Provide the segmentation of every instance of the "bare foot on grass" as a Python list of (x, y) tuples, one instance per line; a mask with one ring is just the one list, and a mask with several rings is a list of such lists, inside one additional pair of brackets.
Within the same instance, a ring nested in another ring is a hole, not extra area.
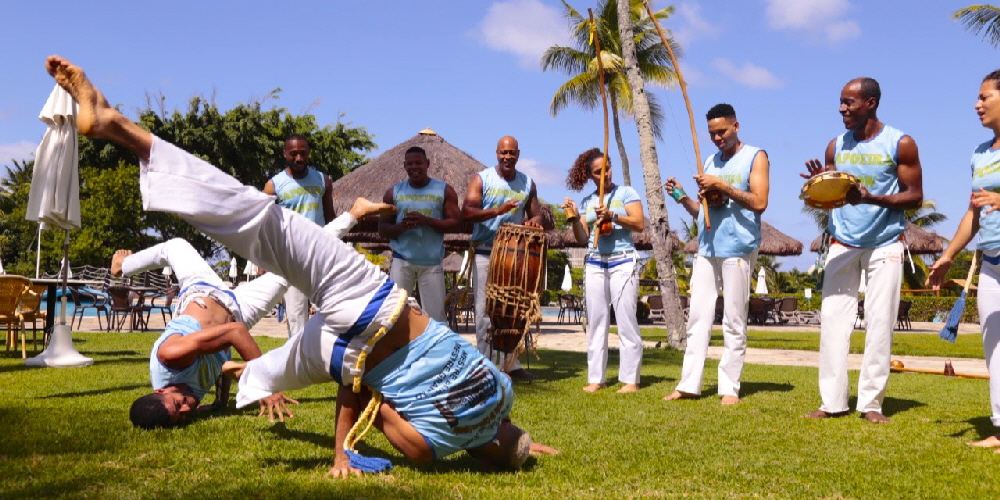
[(701, 396), (697, 394), (688, 393), (676, 390), (663, 398), (665, 401), (669, 401), (685, 399), (697, 399)]
[(122, 276), (122, 269), (123, 261), (129, 256), (134, 253), (130, 250), (118, 249), (113, 255), (111, 264), (110, 269), (110, 273), (115, 276)]
[(977, 447), (989, 448), (993, 448), (1000, 447), (1000, 436), (994, 435), (981, 440), (967, 443), (968, 446)]
[(592, 383), (587, 385), (582, 389), (584, 392), (593, 393), (605, 388), (606, 388), (606, 384), (600, 383)]
[(349, 212), (355, 220), (359, 220), (364, 217), (372, 215), (391, 214), (395, 213), (397, 209), (394, 205), (378, 202), (373, 202), (363, 197), (359, 197), (355, 201)]
[(876, 411), (869, 411), (862, 414), (862, 418), (871, 423), (876, 424), (882, 424), (889, 423), (890, 419), (880, 412)]
[(851, 410), (847, 410), (840, 412), (835, 412), (829, 413), (818, 409), (814, 411), (803, 416), (803, 418), (815, 419), (832, 418), (837, 418), (845, 416), (849, 414)]
[(80, 133), (88, 137), (106, 138), (107, 128), (111, 126), (119, 113), (109, 105), (102, 93), (97, 90), (80, 67), (73, 65), (70, 61), (58, 56), (49, 56), (46, 60), (46, 70), (55, 79), (56, 83), (69, 92), (79, 105), (76, 121), (76, 125)]
[(721, 397), (721, 405), (735, 405), (739, 403), (740, 399), (738, 396), (726, 395)]
[(638, 384), (624, 384), (620, 389), (616, 391), (619, 394), (634, 393), (639, 391), (639, 387)]

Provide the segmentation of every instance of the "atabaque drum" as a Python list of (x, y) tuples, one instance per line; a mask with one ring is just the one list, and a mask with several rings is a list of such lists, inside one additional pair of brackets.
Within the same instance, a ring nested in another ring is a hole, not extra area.
[(541, 320), (540, 292), (546, 267), (545, 260), (547, 241), (543, 229), (529, 226), (506, 224), (500, 227), (494, 240), (487, 275), (485, 310), (492, 323), (489, 333), (492, 348), (505, 353), (523, 352), (528, 331), (531, 325)]
[(849, 191), (859, 185), (857, 178), (853, 175), (842, 171), (825, 171), (810, 178), (803, 187), (799, 197), (810, 207), (826, 210), (842, 207), (845, 203)]

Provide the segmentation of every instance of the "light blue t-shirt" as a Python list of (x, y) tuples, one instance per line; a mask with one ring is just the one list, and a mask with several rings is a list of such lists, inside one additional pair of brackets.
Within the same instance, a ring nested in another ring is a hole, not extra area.
[[(699, 240), (699, 255), (707, 257), (736, 257), (750, 254), (759, 248), (761, 237), (760, 226), (761, 217), (760, 213), (747, 209), (727, 197), (725, 203), (720, 207), (708, 208), (712, 226), (710, 230), (705, 229), (703, 216), (697, 217)], [(730, 159), (723, 159), (721, 150), (711, 156), (705, 161), (704, 174), (719, 177), (739, 190), (749, 191), (751, 170), (758, 153), (766, 154), (762, 149), (744, 143)]]
[[(393, 189), (393, 203), (397, 207), (396, 224), (400, 223), (408, 212), (418, 212), (428, 217), (438, 219), (443, 219), (446, 182), (431, 178), (427, 185), (420, 188), (413, 187), (408, 180), (396, 184)], [(410, 263), (420, 265), (436, 265), (441, 263), (444, 257), (443, 234), (428, 226), (419, 226), (404, 231), (388, 243), (390, 247), (396, 255)]]
[(435, 458), (439, 459), (458, 451), (483, 445), (495, 438), (500, 423), (510, 412), (515, 398), (510, 378), (501, 372), (473, 346), (448, 328), (445, 323), (431, 320), (425, 330), (419, 337), (395, 352), (364, 375), (363, 382), (383, 395), (384, 399), (422, 435), (433, 451)]
[(216, 353), (201, 355), (195, 358), (191, 365), (183, 369), (177, 370), (168, 367), (162, 364), (157, 355), (160, 345), (169, 337), (175, 335), (185, 336), (201, 330), (201, 324), (191, 316), (183, 315), (174, 318), (167, 325), (164, 331), (154, 344), (150, 357), (150, 378), (154, 389), (160, 389), (170, 385), (183, 384), (187, 385), (197, 399), (201, 401), (206, 393), (214, 388), (215, 383), (221, 372), (223, 363), (231, 359), (230, 349), (226, 348)]
[[(897, 170), (898, 164), (898, 144), (905, 135), (902, 131), (884, 124), (882, 129), (874, 138), (859, 142), (852, 131), (847, 131), (836, 139), (834, 155), (836, 170), (849, 173), (857, 177), (859, 181), (870, 193), (878, 195), (890, 195), (900, 192)], [(828, 229), (836, 240), (851, 246), (866, 248), (878, 248), (897, 241), (905, 226), (903, 210), (886, 208), (872, 204), (847, 205), (831, 210)]]
[[(971, 158), (972, 180), (972, 193), (978, 192), (982, 187), (988, 191), (1000, 192), (1000, 149), (992, 149), (993, 138), (977, 146)], [(986, 250), (993, 250), (1000, 249), (1000, 211), (986, 212), (982, 207), (979, 212), (979, 249)]]
[(323, 198), (326, 187), (325, 176), (320, 171), (308, 166), (306, 175), (302, 179), (297, 179), (288, 174), (284, 169), (271, 179), (279, 205), (302, 215), (322, 226), (326, 224), (323, 207)]
[[(598, 237), (597, 249), (594, 248), (592, 235), (588, 244), (588, 251), (604, 254), (616, 253), (635, 250), (631, 231), (616, 223), (612, 223), (612, 234)], [(609, 192), (605, 193), (604, 204), (613, 212), (621, 216), (627, 216), (625, 206), (631, 203), (642, 202), (637, 192), (631, 186), (616, 186)], [(596, 208), (598, 204), (598, 193), (596, 190), (582, 200), (581, 205), (585, 214), (585, 222), (593, 232), (596, 219)]]
[(514, 179), (509, 182), (497, 173), (497, 169), (494, 167), (478, 172), (482, 182), (482, 203), (481, 208), (486, 209), (498, 207), (510, 199), (516, 199), (522, 202), (513, 210), (488, 220), (474, 223), (471, 240), (485, 244), (491, 245), (500, 226), (504, 224), (521, 224), (524, 220), (527, 207), (526, 201), (530, 193), (533, 183), (530, 177), (521, 171), (517, 171)]

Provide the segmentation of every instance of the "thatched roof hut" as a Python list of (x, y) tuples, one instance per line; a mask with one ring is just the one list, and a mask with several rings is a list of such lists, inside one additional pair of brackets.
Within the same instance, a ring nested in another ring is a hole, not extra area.
[[(929, 231), (912, 223), (907, 223), (903, 236), (910, 252), (914, 254), (934, 254), (941, 253), (944, 249), (944, 238), (932, 231)], [(811, 252), (818, 253), (820, 249), (822, 234), (811, 243), (810, 248)]]
[[(761, 223), (761, 244), (758, 253), (762, 255), (786, 256), (793, 255), (801, 255), (804, 244), (785, 234), (767, 222), (762, 220)], [(691, 254), (697, 253), (699, 246), (698, 238), (692, 238), (685, 246), (685, 252)]]

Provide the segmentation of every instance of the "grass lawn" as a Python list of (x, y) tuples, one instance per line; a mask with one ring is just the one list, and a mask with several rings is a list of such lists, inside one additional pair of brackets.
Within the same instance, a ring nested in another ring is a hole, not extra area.
[[(735, 407), (722, 407), (717, 397), (668, 403), (661, 400), (679, 377), (681, 353), (658, 349), (646, 350), (642, 391), (622, 396), (610, 390), (591, 395), (579, 391), (585, 382), (585, 354), (545, 351), (530, 366), (541, 378), (533, 384), (518, 384), (513, 418), (539, 440), (562, 450), (563, 454), (529, 461), (527, 469), (513, 474), (486, 470), (462, 453), (431, 466), (408, 466), (376, 430), (362, 443), (361, 452), (393, 459), (397, 468), (390, 474), (336, 482), (325, 477), (331, 463), (335, 385), (320, 385), (291, 394), (302, 402), (288, 424), (272, 424), (250, 412), (232, 409), (217, 417), (199, 419), (178, 430), (136, 431), (127, 421), (128, 404), (148, 389), (148, 352), (155, 334), (77, 333), (77, 348), (97, 361), (93, 367), (73, 369), (28, 369), (14, 356), (0, 359), (0, 498), (58, 496), (88, 498), (492, 498), (501, 499), (665, 497), (669, 498), (1000, 499), (1000, 455), (962, 445), (993, 431), (987, 416), (987, 382), (912, 374), (893, 375), (885, 405), (891, 424), (875, 426), (853, 417), (818, 422), (798, 417), (818, 406), (815, 368), (747, 365), (741, 403)], [(715, 361), (707, 362), (706, 394), (715, 391)], [(259, 339), (265, 351), (278, 345), (275, 339)], [(617, 368), (617, 354), (612, 351), (610, 374)]]
[[(983, 358), (981, 334), (960, 334), (954, 344), (941, 340), (936, 334), (903, 332), (894, 332), (892, 353), (898, 355), (937, 356), (961, 358)], [(757, 348), (806, 350), (819, 351), (819, 332), (786, 331), (778, 330), (758, 331), (750, 330), (748, 334), (748, 347)], [(666, 330), (661, 327), (641, 327), (641, 334), (644, 340), (657, 341), (667, 341)], [(851, 337), (850, 353), (864, 353), (865, 332), (861, 330), (855, 330)], [(714, 326), (710, 345), (723, 346), (722, 334), (718, 326)], [(617, 331), (614, 326), (611, 331)]]

